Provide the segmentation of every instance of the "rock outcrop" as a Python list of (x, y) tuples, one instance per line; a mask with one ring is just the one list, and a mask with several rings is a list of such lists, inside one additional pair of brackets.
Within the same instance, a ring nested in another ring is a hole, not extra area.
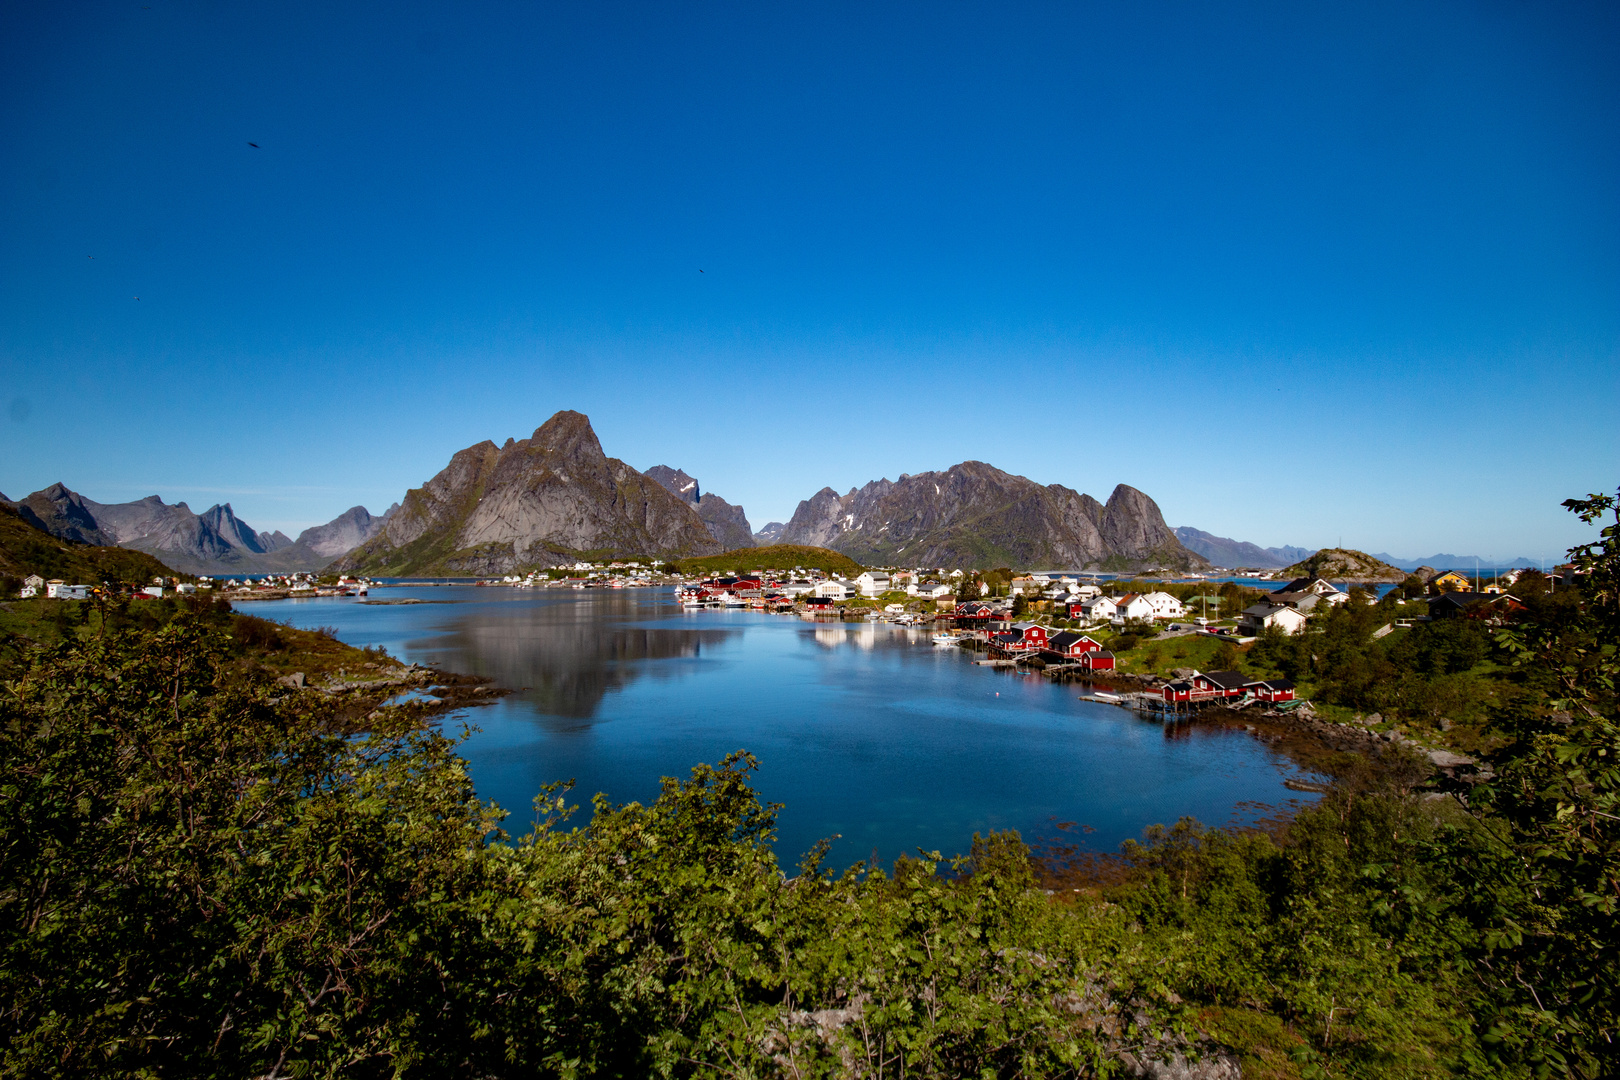
[(1383, 562), (1364, 552), (1351, 549), (1331, 548), (1320, 550), (1309, 557), (1283, 570), (1282, 575), (1292, 578), (1321, 578), (1333, 581), (1364, 582), (1403, 582), (1407, 575), (1405, 571)]
[(1152, 499), (1134, 488), (1119, 484), (1106, 505), (1058, 484), (1044, 486), (977, 461), (967, 461), (944, 471), (875, 481), (841, 496), (828, 487), (801, 503), (778, 542), (828, 547), (867, 565), (981, 567), (1138, 569), (1153, 566), (1187, 569), (1207, 567), (1207, 561), (1181, 546)]
[(755, 546), (753, 533), (742, 507), (734, 505), (710, 492), (702, 492), (696, 479), (680, 470), (658, 465), (646, 470), (645, 475), (659, 483), (673, 494), (692, 505), (716, 541), (725, 551)]
[(753, 538), (756, 546), (772, 546), (778, 544), (786, 526), (781, 522), (769, 522), (754, 534)]
[(1308, 558), (1315, 550), (1289, 546), (1263, 548), (1255, 544), (1217, 536), (1189, 526), (1181, 526), (1173, 531), (1183, 546), (1220, 567), (1279, 568)]
[(420, 488), (412, 489), (378, 534), (342, 558), (337, 565), (347, 571), (403, 575), (426, 574), (483, 575), (566, 564), (586, 556), (680, 556), (718, 553), (720, 546), (692, 505), (640, 471), (605, 455), (587, 418), (576, 411), (559, 411), (529, 437), (500, 447), (489, 440), (455, 453), (447, 467)]

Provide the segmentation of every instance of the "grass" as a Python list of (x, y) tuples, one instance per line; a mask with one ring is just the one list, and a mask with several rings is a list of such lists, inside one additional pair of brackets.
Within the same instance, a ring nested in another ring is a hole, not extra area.
[(1231, 647), (1232, 643), (1201, 635), (1188, 635), (1169, 638), (1157, 638), (1144, 641), (1134, 649), (1117, 655), (1117, 666), (1120, 671), (1169, 677), (1175, 668), (1195, 668), (1202, 671), (1217, 670), (1216, 658), (1223, 647)]
[(678, 571), (687, 576), (722, 574), (734, 571), (744, 573), (765, 570), (789, 571), (796, 568), (820, 570), (827, 573), (851, 576), (859, 574), (864, 567), (847, 556), (826, 548), (798, 545), (773, 545), (764, 547), (738, 549), (717, 555), (677, 560)]

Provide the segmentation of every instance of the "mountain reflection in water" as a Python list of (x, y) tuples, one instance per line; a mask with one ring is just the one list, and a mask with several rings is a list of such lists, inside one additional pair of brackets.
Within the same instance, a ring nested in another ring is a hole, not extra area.
[(715, 647), (738, 632), (721, 628), (694, 629), (636, 625), (634, 621), (641, 614), (632, 596), (603, 592), (577, 603), (515, 604), (477, 611), (456, 620), (447, 634), (413, 645), (430, 646), (445, 667), (491, 678), (498, 685), (515, 689), (514, 698), (530, 703), (542, 714), (578, 720), (593, 719), (606, 695), (620, 690), (644, 674), (663, 679), (681, 674), (680, 665), (643, 665), (639, 661), (697, 659), (705, 647)]

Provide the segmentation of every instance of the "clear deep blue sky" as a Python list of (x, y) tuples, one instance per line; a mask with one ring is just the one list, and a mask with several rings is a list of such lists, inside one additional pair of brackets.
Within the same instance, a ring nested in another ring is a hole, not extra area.
[(1583, 537), (1557, 502), (1620, 483), (1620, 6), (1517, 2), (1358, 5), (894, 4), (344, 4), (138, 1), (10, 4), (0, 8), (0, 490), (14, 498), (59, 479), (103, 502), (156, 494), (200, 508), (227, 499), (251, 525), (294, 532), (360, 502), (378, 512), (475, 440), (525, 436), (560, 407), (587, 412), (610, 456), (684, 468), (763, 525), (814, 492), (975, 459), (1104, 497), (1121, 481), (1154, 495), (1169, 521), (1261, 543), (1540, 557)]

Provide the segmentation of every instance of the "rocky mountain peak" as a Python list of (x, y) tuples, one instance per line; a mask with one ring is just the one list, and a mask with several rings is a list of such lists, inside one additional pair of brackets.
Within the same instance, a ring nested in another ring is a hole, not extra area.
[[(504, 573), (526, 567), (563, 565), (590, 553), (594, 558), (608, 552), (655, 557), (717, 553), (721, 546), (695, 506), (623, 462), (606, 456), (585, 414), (563, 409), (536, 429), (532, 437), (500, 449), (489, 441), (456, 453), (446, 468), (407, 495), (397, 513), (390, 514), (381, 532), (344, 557), (339, 568), (368, 572), (477, 574)], [(741, 512), (718, 499), (719, 506), (739, 517)]]
[(645, 475), (659, 483), (672, 493), (690, 503), (697, 504), (702, 499), (702, 493), (697, 480), (679, 469), (673, 469), (665, 465), (657, 465), (645, 470)]
[(531, 449), (573, 460), (596, 462), (605, 462), (607, 457), (588, 419), (584, 414), (571, 410), (561, 410), (536, 429), (529, 441)]

